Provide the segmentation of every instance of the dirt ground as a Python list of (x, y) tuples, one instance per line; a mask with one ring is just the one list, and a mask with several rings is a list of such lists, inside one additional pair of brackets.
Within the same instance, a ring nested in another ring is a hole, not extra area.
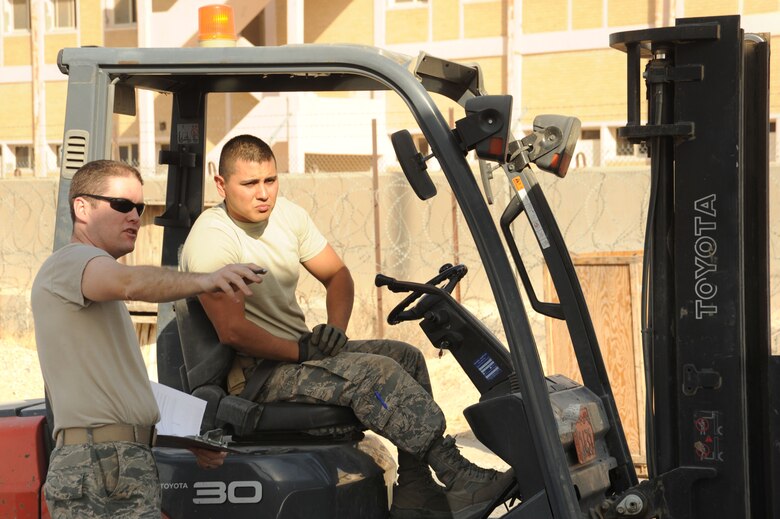
[(0, 345), (0, 372), (2, 376), (0, 380), (0, 402), (10, 402), (43, 397), (44, 389), (36, 351), (32, 348), (15, 341), (1, 340)]

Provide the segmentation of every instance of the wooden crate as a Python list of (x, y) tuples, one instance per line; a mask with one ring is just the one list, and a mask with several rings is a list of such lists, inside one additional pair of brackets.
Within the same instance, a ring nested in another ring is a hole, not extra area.
[[(594, 326), (622, 422), (630, 452), (639, 472), (646, 470), (645, 419), (645, 387), (640, 318), (641, 302), (642, 252), (606, 252), (600, 253), (574, 255), (572, 259), (577, 272)], [(559, 320), (546, 318), (547, 355), (546, 364), (548, 374), (559, 373), (581, 382), (581, 378), (565, 323)], [(546, 301), (558, 301), (549, 273), (545, 268), (544, 275), (544, 290)]]
[(131, 319), (134, 325), (139, 344), (142, 348), (150, 345), (156, 343), (157, 331), (156, 321), (157, 321), (156, 315), (140, 315), (131, 313)]
[[(154, 225), (154, 218), (164, 213), (164, 207), (160, 205), (148, 205), (141, 219), (141, 227), (134, 251), (122, 257), (117, 261), (129, 265), (150, 265), (159, 266), (161, 262), (161, 252), (163, 228), (158, 226)], [(157, 304), (140, 301), (127, 301), (127, 305), (134, 325), (140, 346), (145, 347), (156, 342)]]

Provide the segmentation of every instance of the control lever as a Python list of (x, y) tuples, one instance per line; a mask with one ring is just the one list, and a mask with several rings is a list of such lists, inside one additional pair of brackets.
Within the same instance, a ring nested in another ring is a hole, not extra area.
[(375, 286), (378, 287), (387, 286), (389, 290), (395, 293), (416, 291), (426, 294), (434, 294), (438, 295), (444, 291), (439, 287), (427, 284), (405, 281), (400, 281), (394, 278), (381, 274), (377, 274), (375, 278)]
[(501, 165), (493, 167), (487, 161), (480, 159), (479, 162), (480, 173), (484, 189), (485, 194), (488, 204), (492, 205), (494, 202), (494, 198), (490, 182), (493, 178), (493, 171)]

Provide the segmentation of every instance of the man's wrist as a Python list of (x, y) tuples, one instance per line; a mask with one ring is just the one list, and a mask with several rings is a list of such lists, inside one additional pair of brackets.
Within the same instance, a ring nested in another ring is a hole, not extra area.
[(303, 362), (309, 360), (310, 356), (310, 347), (309, 340), (311, 336), (311, 333), (305, 333), (298, 339), (298, 350), (299, 354), (298, 358), (298, 362)]

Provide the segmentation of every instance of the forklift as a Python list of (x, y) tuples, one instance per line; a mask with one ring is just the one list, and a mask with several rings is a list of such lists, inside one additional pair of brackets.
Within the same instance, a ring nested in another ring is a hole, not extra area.
[[(518, 139), (511, 134), (512, 96), (487, 94), (480, 69), (423, 54), (412, 58), (369, 47), (338, 45), (298, 45), (281, 47), (148, 49), (84, 48), (60, 50), (58, 66), (69, 77), (54, 249), (69, 243), (71, 228), (67, 197), (71, 176), (86, 162), (110, 157), (113, 114), (135, 114), (135, 91), (145, 89), (172, 95), (170, 144), (158, 158), (167, 167), (166, 210), (154, 223), (163, 226), (162, 266), (178, 267), (177, 252), (204, 206), (207, 105), (211, 93), (393, 91), (404, 101), (432, 152), (423, 156), (407, 129), (389, 136), (399, 164), (415, 195), (425, 201), (438, 194), (426, 164), (435, 156), (473, 238), (506, 334), (506, 345), (452, 295), (468, 266), (445, 264), (425, 282), (377, 274), (375, 285), (406, 296), (386, 317), (391, 326), (416, 320), (433, 346), (449, 350), (481, 396), (463, 412), (476, 438), (515, 470), (516, 481), (483, 516), (528, 519), (696, 519), (718, 515), (747, 519), (780, 518), (778, 429), (778, 361), (769, 348), (768, 173), (768, 36), (743, 33), (738, 16), (679, 19), (676, 26), (612, 34), (609, 45), (626, 53), (628, 62), (628, 124), (619, 130), (622, 138), (647, 143), (651, 159), (651, 194), (644, 255), (642, 328), (647, 375), (648, 479), (638, 480), (593, 326), (568, 250), (533, 168), (565, 178), (580, 132), (576, 117), (544, 114), (535, 117), (531, 133)], [(164, 518), (387, 518), (389, 505), (383, 469), (358, 446), (365, 430), (348, 408), (309, 404), (255, 403), (225, 394), (223, 378), (233, 353), (219, 339), (195, 299), (158, 306), (158, 381), (207, 400), (202, 429), (203, 438), (221, 441), (232, 450), (220, 469), (200, 471), (188, 451), (160, 446), (154, 448), (162, 485)], [(19, 510), (20, 503), (48, 518), (41, 490), (52, 445), (45, 400), (0, 406), (0, 436), (29, 452), (13, 474), (28, 483), (6, 493), (0, 512)], [(566, 323), (583, 382), (544, 373), (526, 308)], [(531, 227), (560, 302), (542, 302), (535, 293), (513, 231), (521, 215)], [(494, 172), (502, 171), (513, 194), (497, 223), (488, 210)], [(456, 101), (464, 111), (452, 128), (434, 101), (432, 93)], [(644, 58), (648, 122), (640, 123), (641, 63)], [(465, 157), (473, 150), (480, 164), (476, 175)]]

